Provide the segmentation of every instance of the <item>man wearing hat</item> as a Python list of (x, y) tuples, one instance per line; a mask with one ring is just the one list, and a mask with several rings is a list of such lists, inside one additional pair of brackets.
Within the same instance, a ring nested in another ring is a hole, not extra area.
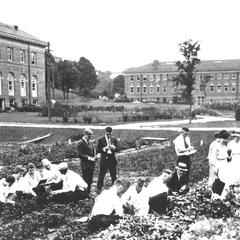
[(192, 145), (191, 147), (190, 139), (188, 135), (189, 134), (189, 130), (187, 127), (183, 127), (181, 130), (180, 135), (177, 136), (173, 142), (175, 146), (175, 150), (178, 157), (177, 161), (177, 165), (180, 162), (185, 163), (187, 167), (188, 170), (186, 174), (187, 182), (187, 184), (189, 180), (190, 168), (191, 164), (190, 155), (193, 150), (195, 150), (195, 149)]
[(187, 164), (182, 162), (179, 162), (177, 166), (176, 165), (176, 169), (172, 175), (171, 179), (170, 180), (168, 185), (169, 187), (169, 191), (173, 193), (182, 194), (186, 193), (189, 189), (188, 186), (188, 182), (187, 175), (188, 171)]
[(118, 144), (118, 142), (116, 138), (112, 136), (112, 127), (109, 126), (105, 128), (105, 135), (101, 138), (98, 141), (97, 148), (97, 152), (100, 153), (100, 171), (98, 179), (97, 188), (99, 192), (100, 192), (102, 188), (105, 175), (108, 170), (109, 170), (112, 181), (112, 185), (116, 179), (117, 172), (116, 168), (117, 164), (116, 153), (119, 149)]
[(95, 155), (96, 153), (95, 149), (92, 142), (91, 141), (92, 135), (93, 137), (93, 132), (91, 129), (87, 128), (84, 130), (84, 134), (77, 147), (78, 155), (78, 156), (81, 160), (81, 164), (82, 176), (84, 180), (88, 185), (88, 192), (90, 193), (93, 180), (93, 176), (95, 163), (96, 159), (97, 159)]
[(87, 183), (84, 181), (80, 175), (73, 171), (68, 168), (68, 163), (64, 162), (63, 162), (58, 165), (58, 169), (60, 173), (60, 177), (63, 184), (62, 189), (51, 191), (51, 195), (53, 196), (52, 201), (56, 202), (61, 203), (72, 201), (76, 201), (80, 199), (84, 199), (84, 198), (88, 197), (87, 187), (88, 187)]

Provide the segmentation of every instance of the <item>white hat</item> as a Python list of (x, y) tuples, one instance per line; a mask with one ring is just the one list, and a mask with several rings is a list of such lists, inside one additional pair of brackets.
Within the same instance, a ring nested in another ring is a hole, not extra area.
[(180, 161), (176, 167), (176, 169), (187, 172), (188, 171), (186, 163), (181, 162)]
[(45, 159), (42, 159), (41, 164), (44, 166), (50, 165), (51, 163), (47, 158), (43, 158)]
[(234, 133), (230, 135), (233, 137), (239, 137), (240, 139), (240, 134), (238, 133)]
[(58, 166), (58, 170), (68, 169), (68, 163), (65, 162), (61, 162)]

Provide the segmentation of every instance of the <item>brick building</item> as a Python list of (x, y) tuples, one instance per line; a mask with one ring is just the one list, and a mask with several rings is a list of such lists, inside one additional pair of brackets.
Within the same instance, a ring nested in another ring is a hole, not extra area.
[[(178, 71), (175, 62), (160, 62), (156, 60), (154, 62), (140, 67), (127, 69), (125, 72), (125, 92), (127, 97), (132, 101), (138, 100), (139, 101), (144, 101), (167, 102), (169, 103), (182, 101), (175, 87), (172, 78), (178, 74)], [(239, 81), (240, 65), (240, 59), (236, 59), (234, 60), (215, 60), (201, 61), (197, 68), (195, 89), (193, 93), (195, 103), (200, 104), (218, 102), (234, 102), (239, 100), (240, 85)], [(209, 79), (205, 85), (205, 79)]]
[(47, 47), (47, 43), (38, 39), (35, 37), (21, 30), (16, 26), (0, 23), (0, 110), (13, 105), (22, 106), (28, 104), (35, 104), (35, 105), (46, 102), (45, 89), (45, 48)]

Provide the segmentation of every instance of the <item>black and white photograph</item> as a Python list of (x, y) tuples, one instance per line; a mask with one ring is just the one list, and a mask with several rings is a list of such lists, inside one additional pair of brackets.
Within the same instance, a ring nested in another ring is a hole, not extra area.
[(240, 240), (240, 34), (239, 30), (240, 16), (240, 2), (236, 0), (45, 0), (38, 1), (23, 0), (1, 1), (0, 34), (0, 240), (169, 240)]

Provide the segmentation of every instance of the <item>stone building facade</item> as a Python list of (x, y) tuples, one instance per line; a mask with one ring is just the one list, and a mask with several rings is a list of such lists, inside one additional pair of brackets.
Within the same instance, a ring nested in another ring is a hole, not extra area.
[[(173, 77), (177, 76), (178, 72), (175, 62), (160, 62), (156, 60), (154, 62), (140, 67), (127, 69), (125, 72), (125, 95), (132, 101), (148, 101), (172, 103), (181, 101), (181, 97), (177, 91), (174, 82), (172, 81)], [(193, 92), (194, 100), (196, 104), (201, 104), (217, 102), (232, 102), (239, 101), (240, 83), (239, 84), (240, 63), (240, 59), (236, 59), (232, 60), (215, 60), (201, 61), (197, 68), (195, 89)], [(204, 80), (208, 79), (208, 81)]]
[(23, 106), (29, 104), (37, 105), (46, 102), (45, 89), (45, 50), (47, 46), (46, 42), (42, 41), (31, 35), (21, 30), (16, 26), (0, 23), (0, 109), (2, 110), (11, 106)]

